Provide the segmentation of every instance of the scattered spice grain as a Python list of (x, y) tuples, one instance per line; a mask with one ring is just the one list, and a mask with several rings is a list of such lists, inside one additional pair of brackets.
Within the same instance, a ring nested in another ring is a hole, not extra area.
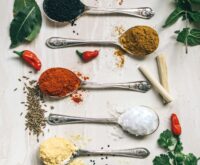
[(71, 98), (72, 100), (73, 101), (78, 104), (81, 102), (83, 102), (83, 98), (81, 93), (75, 92), (77, 93), (72, 94)]
[[(23, 89), (24, 92), (23, 92), (26, 96), (26, 102), (21, 102), (25, 107), (26, 108), (25, 121), (25, 130), (27, 130), (29, 131), (29, 135), (33, 135), (37, 136), (37, 140), (39, 143), (39, 136), (44, 134), (44, 132), (43, 131), (46, 126), (46, 121), (45, 116), (46, 110), (42, 108), (42, 102), (44, 102), (44, 98), (38, 86), (37, 81), (33, 80), (28, 80), (26, 76), (24, 76), (22, 77), (26, 80), (23, 81), (24, 86)], [(20, 115), (21, 116), (23, 115), (23, 111)]]
[(120, 68), (122, 68), (124, 66), (125, 60), (125, 52), (123, 50), (119, 49), (115, 49), (114, 55), (116, 56), (117, 60), (116, 66)]
[(26, 122), (25, 120), (26, 129), (28, 129), (29, 130), (31, 134), (38, 136), (36, 137), (38, 138), (40, 134), (43, 134), (43, 130), (46, 126), (46, 121), (45, 116), (46, 110), (43, 109), (41, 103), (41, 99), (43, 99), (43, 96), (42, 98), (41, 93), (37, 84), (32, 85), (34, 86), (27, 86), (26, 88), (27, 92), (26, 99), (27, 108), (27, 112), (25, 116)]

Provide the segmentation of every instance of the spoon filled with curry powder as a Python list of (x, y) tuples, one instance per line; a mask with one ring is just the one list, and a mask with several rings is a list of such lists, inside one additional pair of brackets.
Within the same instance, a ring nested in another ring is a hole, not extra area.
[(50, 68), (41, 74), (41, 75), (38, 82), (41, 92), (52, 97), (57, 98), (67, 97), (75, 92), (79, 89), (121, 89), (128, 90), (145, 93), (146, 92), (151, 88), (151, 85), (146, 81), (139, 81), (123, 83), (111, 83), (103, 84), (91, 82), (83, 81), (79, 79), (76, 75), (76, 74), (69, 70), (64, 68)]
[(145, 56), (150, 54), (154, 52), (157, 48), (159, 44), (159, 37), (157, 31), (152, 28), (148, 26), (136, 26), (131, 28), (126, 31), (116, 40), (111, 41), (105, 40), (106, 41), (100, 40), (90, 40), (74, 39), (55, 37), (48, 38), (46, 43), (48, 47), (55, 49), (75, 46), (92, 44), (95, 45), (111, 45), (118, 46), (129, 54), (134, 57), (140, 58), (144, 58)]

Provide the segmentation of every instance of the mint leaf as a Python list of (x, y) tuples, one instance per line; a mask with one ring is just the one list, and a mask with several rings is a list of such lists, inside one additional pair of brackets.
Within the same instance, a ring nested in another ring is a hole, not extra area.
[(165, 149), (172, 150), (175, 146), (177, 142), (176, 138), (175, 138), (170, 130), (168, 130), (164, 131), (164, 132), (160, 134), (160, 138), (158, 139), (158, 143), (160, 147)]
[(187, 42), (188, 45), (191, 46), (195, 46), (200, 44), (200, 31), (199, 29), (195, 29), (185, 28), (178, 34), (177, 39), (177, 41), (181, 42), (185, 44)]
[(185, 14), (185, 12), (182, 8), (178, 7), (168, 16), (168, 17), (164, 25), (162, 26), (165, 27), (166, 27), (170, 26), (176, 22), (179, 18)]
[(188, 17), (191, 22), (200, 23), (200, 11), (190, 11), (192, 12), (188, 12)]
[(196, 156), (191, 153), (189, 153), (186, 157), (184, 163), (186, 165), (197, 165), (198, 160)]
[(154, 160), (153, 161), (153, 165), (172, 165), (170, 164), (170, 160), (168, 156), (169, 155), (162, 154), (160, 156), (156, 156)]

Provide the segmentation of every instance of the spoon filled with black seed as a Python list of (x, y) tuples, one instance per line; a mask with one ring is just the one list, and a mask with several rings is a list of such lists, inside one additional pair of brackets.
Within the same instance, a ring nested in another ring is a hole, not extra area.
[(46, 15), (51, 21), (58, 22), (69, 22), (73, 23), (79, 16), (86, 14), (121, 14), (148, 19), (154, 16), (154, 12), (151, 8), (147, 7), (135, 8), (104, 8), (94, 7), (88, 6), (84, 4), (79, 0), (44, 0), (43, 4), (43, 8)]

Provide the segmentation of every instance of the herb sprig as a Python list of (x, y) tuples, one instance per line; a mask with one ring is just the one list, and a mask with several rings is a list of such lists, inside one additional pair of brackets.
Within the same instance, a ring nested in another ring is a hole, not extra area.
[(166, 130), (160, 134), (160, 137), (157, 142), (158, 142), (158, 145), (165, 150), (166, 150), (166, 153), (164, 154), (160, 154), (160, 155), (155, 157), (153, 161), (153, 165), (197, 165), (197, 163), (200, 158), (198, 158), (193, 154), (192, 153), (186, 154), (183, 153), (183, 146), (179, 136), (175, 136), (169, 129)]
[[(177, 35), (177, 41), (185, 44), (186, 46), (186, 54), (187, 52), (187, 46), (193, 46), (200, 45), (200, 30), (198, 26), (199, 26), (200, 22), (200, 11), (194, 9), (194, 6), (199, 6), (200, 8), (200, 0), (175, 0), (175, 4), (176, 8), (168, 17), (163, 26), (164, 28), (172, 25), (177, 22), (177, 20), (181, 18), (186, 22), (186, 27), (181, 30), (175, 31), (175, 32)], [(187, 27), (190, 25), (192, 25), (192, 27)]]

